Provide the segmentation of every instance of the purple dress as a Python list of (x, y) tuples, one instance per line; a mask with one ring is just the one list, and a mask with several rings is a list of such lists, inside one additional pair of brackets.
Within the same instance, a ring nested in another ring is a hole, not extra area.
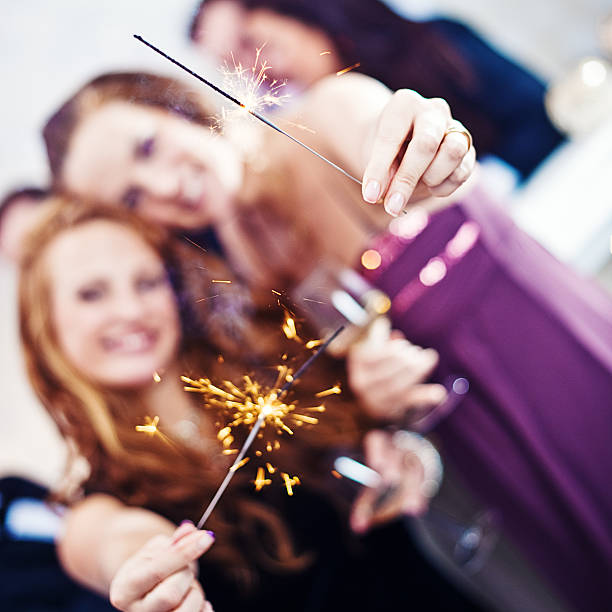
[(612, 608), (612, 301), (601, 289), (574, 274), (525, 234), (480, 192), (461, 203), (425, 218), (408, 219), (401, 235), (385, 234), (373, 246), (383, 255), (379, 269), (364, 274), (392, 298), (392, 320), (412, 342), (438, 349), (441, 359), (436, 378), (442, 380), (451, 375), (466, 377), (471, 388), (457, 408), (434, 428), (446, 460), (452, 463), (484, 507), (498, 511), (504, 531), (550, 583), (578, 611), (604, 610)]

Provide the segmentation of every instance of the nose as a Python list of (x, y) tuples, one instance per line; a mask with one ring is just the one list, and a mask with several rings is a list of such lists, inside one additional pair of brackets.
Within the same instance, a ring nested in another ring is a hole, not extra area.
[(113, 301), (114, 315), (124, 320), (136, 321), (142, 319), (146, 313), (146, 305), (142, 296), (137, 292), (135, 288), (130, 287), (117, 292)]
[(163, 200), (172, 202), (180, 198), (181, 190), (181, 180), (179, 170), (168, 165), (152, 164), (141, 171), (140, 181), (148, 195), (158, 200)]

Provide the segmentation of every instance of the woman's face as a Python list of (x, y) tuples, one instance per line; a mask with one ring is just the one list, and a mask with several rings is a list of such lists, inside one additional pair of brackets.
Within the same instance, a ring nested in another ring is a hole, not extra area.
[(253, 65), (256, 49), (263, 46), (261, 57), (270, 64), (269, 76), (280, 81), (285, 80), (298, 89), (305, 89), (321, 78), (342, 68), (333, 42), (322, 30), (304, 24), (295, 19), (281, 15), (266, 9), (245, 10), (232, 0), (216, 0), (206, 6), (199, 21), (196, 37), (196, 44), (219, 59), (230, 64), (232, 55), (236, 63), (240, 62), (245, 68)]
[(242, 164), (236, 152), (224, 138), (211, 134), (209, 128), (192, 123), (162, 110), (121, 101), (111, 101), (82, 119), (72, 136), (62, 172), (62, 182), (73, 194), (108, 204), (122, 204), (133, 209), (143, 216), (168, 227), (189, 230), (201, 229), (229, 215), (234, 197), (242, 182)]
[(165, 370), (176, 357), (180, 339), (180, 324), (175, 296), (161, 259), (134, 231), (111, 221), (95, 220), (60, 234), (49, 246), (44, 256), (51, 289), (52, 321), (60, 348), (69, 362), (86, 377), (95, 383), (112, 388), (134, 388), (150, 383), (155, 372)]

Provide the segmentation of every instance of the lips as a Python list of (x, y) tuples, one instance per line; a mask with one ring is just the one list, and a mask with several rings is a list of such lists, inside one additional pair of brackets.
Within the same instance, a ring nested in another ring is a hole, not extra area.
[(137, 330), (118, 334), (111, 336), (102, 337), (102, 346), (105, 351), (123, 354), (141, 354), (150, 351), (156, 344), (158, 337), (157, 331), (149, 330)]

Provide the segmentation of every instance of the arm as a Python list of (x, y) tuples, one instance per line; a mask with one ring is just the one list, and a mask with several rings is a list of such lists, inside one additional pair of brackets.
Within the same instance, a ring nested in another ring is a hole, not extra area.
[(214, 539), (209, 532), (201, 532), (189, 523), (178, 528), (161, 516), (143, 509), (126, 507), (112, 497), (101, 495), (92, 495), (74, 507), (67, 517), (65, 531), (58, 545), (60, 559), (68, 572), (78, 580), (93, 589), (110, 597), (112, 604), (122, 610), (172, 610), (179, 605), (188, 604), (194, 610), (206, 609), (205, 599), (197, 578), (195, 560), (209, 548)]
[(335, 158), (350, 171), (363, 177), (363, 198), (372, 204), (382, 199), (388, 212), (396, 216), (405, 206), (432, 196), (449, 196), (471, 176), (475, 166), (475, 152), (462, 125), (452, 118), (451, 111), (444, 100), (424, 98), (414, 91), (405, 89), (393, 93), (378, 82), (362, 75), (354, 74), (340, 78), (330, 77), (322, 80), (309, 94), (302, 109), (301, 119), (315, 129)]

